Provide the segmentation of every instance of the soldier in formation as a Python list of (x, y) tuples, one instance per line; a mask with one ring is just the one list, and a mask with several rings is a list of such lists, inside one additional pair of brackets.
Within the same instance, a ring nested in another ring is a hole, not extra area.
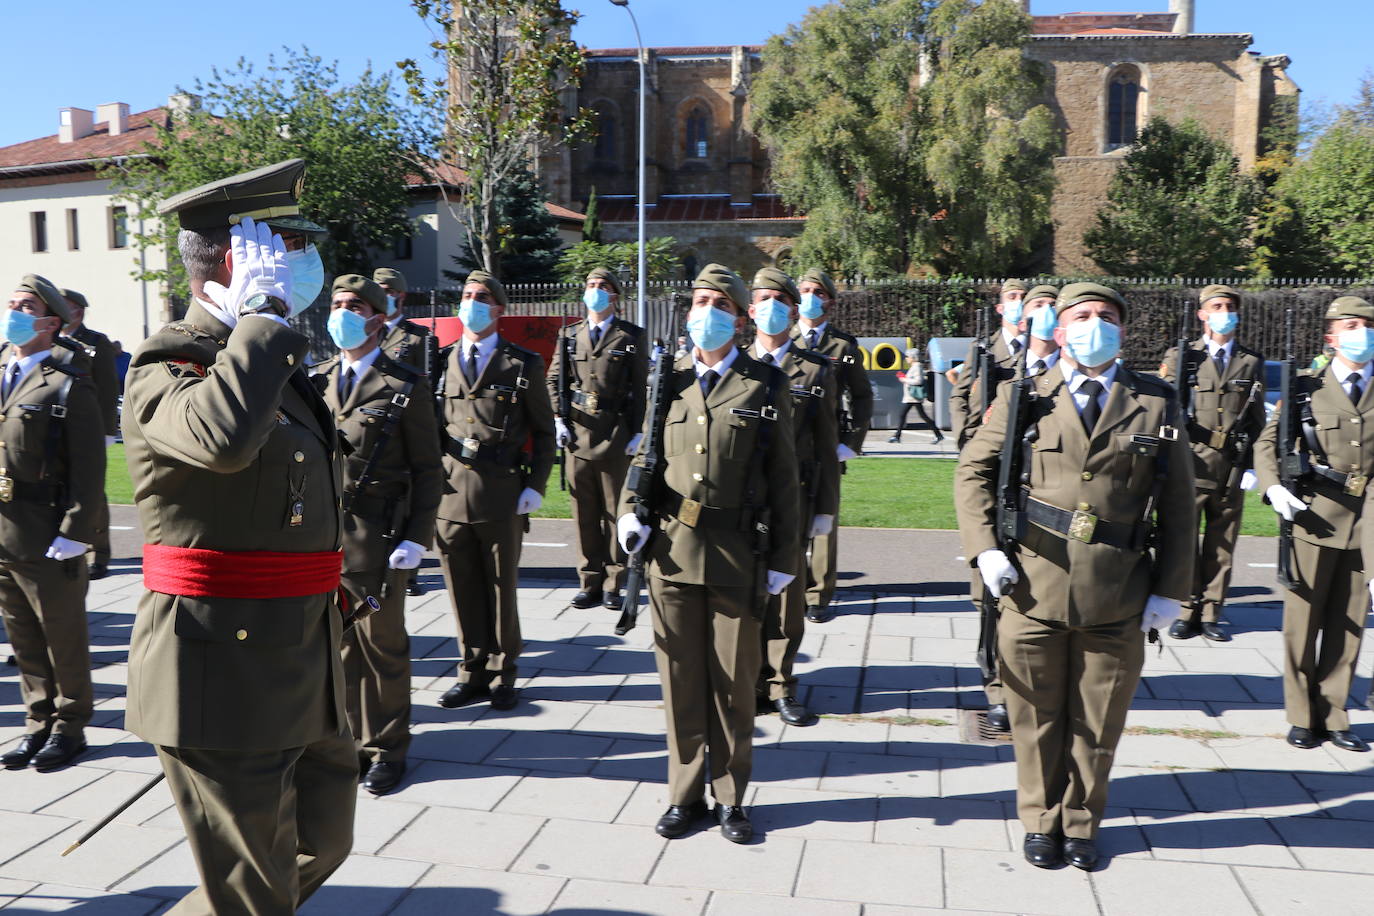
[[(964, 447), (984, 421), (986, 414), (985, 400), (990, 403), (1000, 382), (1012, 378), (1028, 341), (1023, 322), (1023, 298), (1027, 290), (1026, 282), (1016, 279), (1007, 279), (1002, 285), (995, 311), (1000, 317), (999, 329), (990, 332), (985, 340), (973, 343), (953, 385), (949, 400), (952, 434), (959, 449)], [(978, 379), (978, 358), (982, 346), (990, 351), (994, 379)]]

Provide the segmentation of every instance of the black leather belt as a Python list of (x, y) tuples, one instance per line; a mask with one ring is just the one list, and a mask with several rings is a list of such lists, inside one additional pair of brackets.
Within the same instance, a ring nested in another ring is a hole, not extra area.
[(469, 466), (480, 464), (494, 465), (500, 468), (512, 467), (519, 455), (519, 450), (509, 445), (500, 445), (484, 444), (473, 438), (456, 439), (451, 438), (446, 441), (446, 452), (461, 462)]
[(390, 522), (400, 496), (387, 497), (364, 493), (354, 495), (350, 498), (346, 497), (347, 511), (355, 517), (382, 522)]
[(0, 476), (0, 502), (9, 502), (15, 499), (54, 506), (64, 504), (63, 490), (60, 486), (53, 484), (28, 482), (14, 479), (7, 476)]
[(1101, 543), (1124, 549), (1136, 549), (1135, 526), (1103, 520), (1085, 510), (1067, 510), (1027, 497), (1026, 516), (1029, 521), (1069, 538), (1087, 543)]
[(706, 527), (710, 528), (743, 530), (743, 523), (746, 517), (746, 510), (739, 508), (717, 508), (705, 506), (698, 502), (685, 497), (675, 491), (667, 488), (662, 504), (661, 513), (666, 517), (675, 518), (689, 527), (696, 528)]
[(1309, 467), (1311, 473), (1316, 477), (1341, 487), (1345, 494), (1358, 497), (1363, 495), (1368, 481), (1368, 475), (1354, 472), (1346, 473), (1337, 471), (1329, 467), (1313, 461)]
[(1194, 420), (1190, 420), (1187, 425), (1188, 434), (1191, 443), (1200, 443), (1218, 451), (1226, 447), (1228, 437), (1226, 430), (1217, 430), (1202, 426)]

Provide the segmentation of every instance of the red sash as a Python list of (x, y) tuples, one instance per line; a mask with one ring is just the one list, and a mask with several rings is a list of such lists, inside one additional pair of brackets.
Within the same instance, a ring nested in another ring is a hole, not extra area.
[(341, 583), (342, 551), (313, 552), (227, 551), (145, 544), (143, 551), (144, 584), (147, 589), (164, 594), (197, 597), (265, 599), (307, 596), (335, 592)]

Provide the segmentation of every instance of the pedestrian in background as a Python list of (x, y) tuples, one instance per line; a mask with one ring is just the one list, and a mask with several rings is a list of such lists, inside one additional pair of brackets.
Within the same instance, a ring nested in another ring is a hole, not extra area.
[(924, 408), (924, 403), (928, 396), (926, 381), (926, 373), (919, 357), (919, 349), (911, 348), (905, 351), (907, 371), (896, 376), (903, 386), (902, 407), (894, 433), (888, 440), (889, 443), (901, 442), (901, 433), (905, 429), (909, 413), (914, 408), (922, 421), (928, 425), (933, 435), (933, 443), (938, 444), (944, 439), (943, 435), (936, 423), (928, 416)]

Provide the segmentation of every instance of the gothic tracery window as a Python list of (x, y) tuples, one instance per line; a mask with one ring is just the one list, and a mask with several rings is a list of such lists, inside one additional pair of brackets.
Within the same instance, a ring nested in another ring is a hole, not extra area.
[(1142, 90), (1140, 72), (1134, 67), (1122, 67), (1115, 72), (1108, 81), (1106, 147), (1108, 151), (1127, 146), (1135, 142), (1139, 123), (1139, 98)]
[(697, 104), (688, 114), (685, 123), (685, 155), (689, 158), (707, 158), (709, 150), (710, 117), (704, 106)]

